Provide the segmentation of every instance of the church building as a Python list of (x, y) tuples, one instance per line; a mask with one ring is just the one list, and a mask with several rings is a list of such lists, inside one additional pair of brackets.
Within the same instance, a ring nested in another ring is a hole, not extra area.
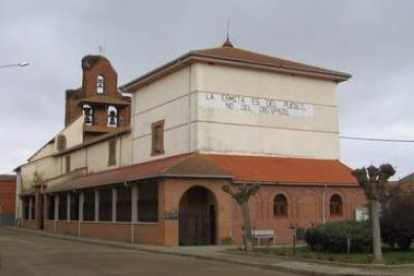
[(281, 244), (291, 242), (294, 231), (300, 236), (306, 229), (329, 221), (355, 218), (355, 212), (364, 206), (366, 199), (347, 166), (340, 162), (338, 118), (336, 86), (350, 78), (348, 74), (286, 60), (234, 47), (228, 39), (221, 47), (191, 51), (119, 87), (117, 83), (117, 74), (104, 56), (85, 56), (82, 61), (83, 78), (81, 88), (66, 91), (65, 127), (23, 164), (17, 168), (17, 191), (20, 203), (16, 210), (22, 226), (56, 233), (137, 243), (169, 246), (219, 244), (231, 241), (235, 243), (242, 243), (242, 223), (241, 210), (233, 198), (221, 189), (228, 184), (235, 190), (241, 185), (260, 184), (260, 191), (249, 200), (251, 222), (253, 230), (271, 230), (275, 235), (275, 242)]

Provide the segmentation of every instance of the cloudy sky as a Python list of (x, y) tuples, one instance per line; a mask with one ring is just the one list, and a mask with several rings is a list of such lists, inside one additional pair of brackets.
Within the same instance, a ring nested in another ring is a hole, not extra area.
[[(230, 18), (230, 36), (236, 46), (275, 56), (351, 73), (354, 77), (338, 87), (339, 118), (341, 135), (350, 136), (414, 140), (414, 15), (414, 0), (350, 0), (344, 1), (320, 0), (257, 0), (253, 1), (233, 0), (115, 1), (103, 0), (39, 1), (25, 0), (2, 1), (0, 3), (0, 65), (25, 61), (30, 62), (30, 66), (22, 68), (14, 67), (0, 69), (0, 136), (0, 172), (9, 172), (23, 162), (63, 127), (64, 111), (64, 90), (81, 86), (80, 59), (87, 54), (97, 54), (99, 45), (105, 45), (105, 53), (119, 74), (119, 84), (123, 84), (164, 63), (193, 49), (219, 46), (224, 40), (228, 18)], [(341, 143), (341, 159), (352, 167), (389, 162), (397, 168), (397, 178), (414, 171), (414, 143), (363, 142), (343, 139)]]

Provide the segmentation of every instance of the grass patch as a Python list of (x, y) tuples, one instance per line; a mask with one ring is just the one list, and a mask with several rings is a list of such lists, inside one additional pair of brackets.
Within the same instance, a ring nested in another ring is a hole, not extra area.
[[(346, 254), (341, 254), (318, 252), (314, 252), (310, 251), (309, 247), (300, 247), (296, 249), (296, 257), (304, 259), (337, 262), (341, 263), (362, 264), (369, 264), (373, 261), (372, 254), (352, 254), (349, 256)], [(390, 265), (405, 264), (414, 263), (414, 249), (412, 248), (408, 251), (399, 251), (393, 250), (389, 248), (384, 248), (383, 251), (384, 263)], [(266, 248), (255, 248), (253, 253), (259, 254), (274, 255), (279, 256), (294, 257), (292, 247), (274, 248), (268, 247)]]

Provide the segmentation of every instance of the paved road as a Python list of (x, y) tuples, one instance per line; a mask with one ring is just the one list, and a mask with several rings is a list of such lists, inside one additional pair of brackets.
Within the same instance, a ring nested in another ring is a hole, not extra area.
[(233, 275), (242, 276), (246, 275), (265, 276), (269, 275), (276, 276), (295, 276), (294, 274), (284, 273), (239, 265), (163, 254), (151, 253), (113, 247), (51, 238), (23, 232), (0, 228), (0, 276), (38, 276), (56, 275), (60, 276), (71, 275), (69, 276), (121, 275), (178, 275), (183, 276), (188, 275), (207, 276)]

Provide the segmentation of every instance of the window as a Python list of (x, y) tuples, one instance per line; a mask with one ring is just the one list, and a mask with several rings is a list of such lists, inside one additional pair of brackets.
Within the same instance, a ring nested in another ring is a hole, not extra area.
[(84, 196), (83, 215), (83, 220), (86, 221), (94, 221), (95, 217), (95, 191), (93, 190), (85, 190), (84, 192)]
[(63, 135), (58, 135), (58, 137), (56, 139), (57, 147), (57, 151), (60, 152), (66, 150), (67, 146), (67, 141), (65, 136)]
[(86, 104), (83, 106), (84, 121), (86, 125), (93, 125), (94, 118), (93, 117), (93, 109), (90, 105)]
[(339, 216), (343, 214), (342, 201), (341, 197), (338, 195), (336, 194), (332, 196), (330, 200), (330, 215)]
[(23, 219), (28, 220), (29, 218), (29, 197), (24, 197), (22, 198), (23, 210)]
[(117, 109), (113, 106), (109, 106), (107, 112), (108, 113), (107, 126), (116, 127), (118, 124), (118, 113)]
[(113, 139), (108, 142), (108, 166), (111, 166), (116, 165), (116, 139)]
[(67, 194), (63, 193), (62, 193), (60, 194), (59, 195), (58, 215), (58, 220), (65, 221), (63, 220), (67, 220)]
[(48, 195), (48, 202), (47, 200), (48, 206), (48, 220), (54, 220), (55, 203), (55, 196), (53, 195)]
[(124, 186), (117, 187), (117, 197), (116, 220), (119, 221), (131, 221), (131, 187), (127, 187), (123, 185)]
[(96, 90), (97, 94), (103, 94), (105, 89), (104, 88), (104, 77), (103, 75), (99, 75), (97, 76), (96, 85)]
[(71, 193), (70, 200), (70, 220), (73, 221), (78, 221), (79, 219), (79, 194), (77, 193)]
[(71, 171), (71, 157), (69, 154), (67, 157), (66, 155), (65, 162), (65, 172), (68, 173)]
[(104, 188), (100, 188), (99, 191), (99, 221), (111, 221), (112, 219), (112, 188), (110, 187), (106, 187)]
[(36, 218), (35, 205), (35, 197), (30, 197), (30, 199), (29, 199), (31, 202), (31, 217), (28, 218), (32, 220)]
[(273, 210), (274, 216), (287, 216), (287, 200), (285, 196), (281, 194), (277, 194), (273, 201)]
[(164, 154), (164, 125), (165, 121), (161, 120), (156, 122), (152, 124), (152, 147), (151, 154), (154, 155)]
[(138, 185), (138, 222), (158, 222), (158, 187), (157, 182), (149, 182), (147, 183), (143, 183)]

